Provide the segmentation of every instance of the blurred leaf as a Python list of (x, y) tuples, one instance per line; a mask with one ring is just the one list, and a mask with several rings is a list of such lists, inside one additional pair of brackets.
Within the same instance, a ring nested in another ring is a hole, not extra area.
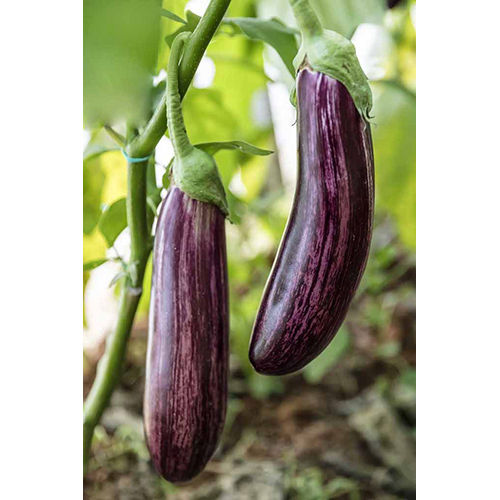
[(219, 150), (238, 150), (246, 154), (262, 156), (265, 156), (273, 153), (273, 151), (262, 149), (258, 147), (243, 141), (236, 141), (226, 141), (212, 142), (196, 144), (195, 146), (203, 150), (212, 155), (216, 154)]
[(148, 162), (147, 171), (147, 184), (146, 188), (147, 194), (147, 202), (155, 215), (156, 209), (161, 201), (161, 189), (163, 188), (157, 186), (156, 179), (156, 171), (154, 157)]
[(323, 485), (324, 480), (322, 471), (315, 467), (310, 467), (302, 471), (290, 480), (290, 498), (293, 500), (328, 500), (328, 494)]
[(161, 15), (174, 21), (179, 22), (183, 24), (187, 24), (187, 21), (182, 18), (174, 13), (166, 9), (162, 8), (161, 11)]
[(250, 39), (262, 41), (268, 44), (274, 48), (281, 58), (292, 76), (295, 76), (295, 70), (293, 66), (293, 59), (297, 53), (298, 49), (297, 42), (295, 36), (298, 32), (282, 23), (279, 19), (275, 18), (267, 20), (240, 17), (240, 18), (225, 18), (223, 23), (236, 26)]
[(163, 188), (167, 190), (170, 186), (171, 180), (171, 167), (173, 162), (173, 158), (167, 167), (167, 168), (162, 178), (162, 184)]
[(362, 500), (359, 492), (359, 488), (357, 484), (354, 480), (347, 478), (341, 477), (337, 477), (330, 481), (329, 481), (325, 488), (329, 494), (332, 499), (348, 494), (350, 500)]
[(283, 381), (278, 377), (271, 377), (260, 375), (256, 373), (252, 373), (248, 378), (249, 388), (252, 395), (254, 397), (257, 399), (267, 399), (270, 395), (282, 393), (284, 388)]
[(83, 233), (89, 235), (97, 225), (101, 211), (100, 207), (101, 203), (103, 187), (105, 180), (105, 176), (98, 156), (85, 161), (83, 165)]
[(249, 202), (257, 198), (265, 183), (268, 175), (268, 164), (263, 162), (258, 158), (253, 158), (253, 161), (248, 162), (241, 167), (241, 178), (247, 193), (241, 196), (244, 201)]
[(151, 111), (153, 112), (159, 104), (163, 97), (165, 93), (166, 89), (166, 80), (162, 80), (152, 89), (152, 106)]
[(416, 146), (416, 104), (414, 96), (404, 89), (396, 86), (373, 82), (373, 86), (375, 99), (373, 112), (375, 124), (372, 128), (373, 137), (376, 175), (376, 206), (388, 211), (395, 218), (402, 241), (411, 248), (415, 249), (416, 237), (416, 175), (415, 168)]
[(121, 0), (84, 0), (83, 17), (84, 111), (84, 120), (86, 128), (92, 128), (106, 123), (111, 125), (122, 122), (127, 122), (136, 126), (143, 124), (148, 117), (151, 104), (152, 77), (156, 65), (160, 31), (160, 6), (158, 0), (129, 0), (125, 3)]
[(335, 0), (335, 7), (332, 9), (332, 0), (311, 0), (311, 4), (320, 18), (322, 23), (325, 28), (336, 31), (346, 37), (351, 38), (358, 25), (362, 23), (381, 23), (386, 11), (386, 0)]
[(390, 341), (382, 344), (377, 347), (376, 351), (376, 355), (381, 358), (392, 358), (398, 355), (401, 350), (401, 346), (400, 342), (396, 341)]
[(83, 271), (89, 271), (94, 269), (107, 262), (110, 259), (104, 258), (103, 259), (99, 259), (87, 262), (83, 264)]
[(201, 17), (189, 10), (186, 10), (186, 22), (174, 32), (170, 34), (165, 37), (165, 41), (170, 48), (172, 44), (177, 35), (181, 33), (186, 31), (193, 32), (195, 29)]
[(98, 226), (100, 231), (105, 238), (109, 247), (111, 247), (118, 236), (127, 227), (126, 198), (122, 198), (105, 208), (99, 220)]
[(137, 316), (138, 318), (146, 316), (148, 312), (149, 308), (150, 297), (151, 289), (152, 267), (152, 254), (150, 254), (146, 267), (142, 287), (143, 291), (138, 307)]
[(120, 271), (113, 277), (108, 286), (110, 288), (116, 284), (119, 280), (127, 276), (127, 272), (125, 271)]
[(408, 387), (414, 389), (416, 388), (416, 370), (413, 368), (408, 368), (403, 372), (399, 378), (399, 382)]
[(86, 161), (94, 158), (108, 152), (113, 151), (119, 151), (119, 147), (112, 147), (104, 146), (100, 144), (90, 142), (85, 149), (83, 155), (83, 160)]
[(89, 236), (84, 234), (83, 239), (83, 262), (89, 262), (95, 260), (102, 259), (106, 257), (107, 244), (103, 236), (98, 230), (94, 230)]
[(345, 326), (342, 326), (330, 344), (320, 355), (304, 368), (303, 375), (307, 382), (314, 384), (320, 382), (324, 376), (341, 358), (346, 352), (350, 344), (350, 338), (348, 330)]

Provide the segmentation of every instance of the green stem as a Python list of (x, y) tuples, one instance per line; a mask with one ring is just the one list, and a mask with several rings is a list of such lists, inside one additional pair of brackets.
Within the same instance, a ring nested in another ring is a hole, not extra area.
[(194, 149), (187, 135), (182, 112), (181, 99), (179, 92), (179, 75), (178, 68), (183, 46), (190, 35), (187, 31), (178, 35), (173, 42), (168, 64), (167, 79), (167, 122), (176, 158), (183, 158)]
[[(94, 429), (108, 404), (112, 393), (118, 381), (135, 315), (142, 292), (142, 285), (146, 264), (151, 250), (147, 212), (146, 184), (147, 178), (147, 161), (139, 163), (128, 163), (127, 219), (131, 241), (131, 250), (129, 266), (130, 279), (126, 281), (120, 298), (117, 324), (107, 343), (105, 353), (99, 363), (96, 378), (84, 405), (84, 468), (88, 461)], [(185, 55), (180, 70), (180, 89), (181, 97), (185, 94), (206, 48), (218, 27), (231, 0), (212, 0), (190, 39), (184, 51)], [(133, 130), (127, 133), (127, 154), (131, 157), (136, 158), (150, 155), (165, 132), (167, 125), (165, 95), (142, 133), (133, 137)]]
[(148, 159), (147, 161), (136, 163), (129, 163), (127, 168), (128, 172), (128, 191), (126, 204), (127, 214), (127, 222), (130, 234), (130, 246), (131, 250), (129, 264), (129, 271), (132, 287), (137, 288), (142, 287), (142, 279), (137, 268), (141, 266), (145, 256), (149, 255), (151, 245), (149, 228), (147, 222), (147, 175)]
[(84, 405), (83, 444), (83, 454), (84, 470), (87, 467), (94, 430), (110, 400), (113, 391), (119, 379), (128, 341), (134, 318), (141, 295), (140, 290), (124, 286), (120, 299), (118, 319), (115, 329), (108, 339), (105, 353), (99, 363), (95, 381)]
[(86, 467), (89, 456), (93, 432), (110, 400), (113, 391), (119, 379), (128, 341), (139, 301), (142, 294), (142, 284), (145, 270), (151, 247), (147, 219), (146, 192), (147, 161), (139, 163), (128, 163), (127, 219), (131, 241), (131, 252), (129, 264), (129, 279), (124, 282), (120, 299), (117, 323), (114, 330), (108, 339), (105, 352), (98, 365), (96, 378), (84, 405), (84, 467)]
[[(185, 48), (184, 55), (180, 68), (179, 83), (181, 99), (185, 94), (209, 43), (220, 24), (229, 5), (231, 0), (211, 0), (203, 16), (196, 27), (190, 39)], [(166, 107), (166, 96), (164, 96), (144, 129), (133, 141), (129, 146), (132, 157), (141, 157), (150, 154), (155, 148), (159, 141), (163, 136), (167, 128)]]
[(110, 125), (105, 125), (104, 128), (107, 132), (120, 146), (120, 147), (124, 147), (126, 143), (126, 141), (124, 137), (113, 129)]
[(307, 36), (321, 35), (323, 31), (323, 28), (317, 15), (310, 5), (309, 0), (289, 0), (299, 27), (302, 33)]

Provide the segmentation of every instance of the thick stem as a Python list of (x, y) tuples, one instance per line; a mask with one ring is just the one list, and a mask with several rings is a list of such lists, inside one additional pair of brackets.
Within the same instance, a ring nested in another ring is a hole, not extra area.
[(131, 241), (131, 252), (129, 266), (130, 281), (126, 280), (123, 284), (123, 289), (120, 299), (117, 323), (113, 332), (107, 341), (105, 353), (98, 364), (97, 374), (91, 390), (84, 404), (84, 468), (88, 460), (94, 430), (108, 404), (112, 393), (119, 379), (129, 337), (137, 308), (142, 292), (142, 284), (146, 265), (151, 249), (147, 219), (146, 192), (147, 166), (147, 161), (139, 163), (128, 163), (127, 219)]
[[(184, 51), (185, 55), (180, 66), (179, 83), (181, 99), (185, 94), (208, 45), (220, 24), (229, 5), (231, 0), (211, 0), (203, 16), (196, 27)], [(129, 148), (131, 156), (136, 157), (142, 157), (151, 153), (155, 148), (167, 129), (166, 108), (166, 98), (164, 96), (152, 116), (142, 133), (138, 135), (130, 145)]]
[(321, 35), (323, 29), (320, 21), (317, 15), (311, 6), (308, 0), (289, 0), (299, 27), (302, 33), (307, 36)]
[(147, 172), (148, 160), (141, 162), (128, 164), (128, 189), (126, 206), (127, 210), (127, 222), (130, 234), (130, 240), (131, 250), (129, 264), (129, 273), (131, 280), (132, 287), (139, 288), (142, 286), (142, 279), (139, 275), (137, 267), (141, 265), (145, 255), (149, 255), (151, 244), (148, 224), (147, 223)]
[[(146, 196), (147, 162), (128, 164), (127, 217), (131, 241), (131, 251), (129, 267), (130, 282), (125, 283), (120, 301), (117, 324), (114, 331), (108, 340), (105, 354), (99, 363), (96, 378), (84, 405), (84, 468), (88, 460), (94, 430), (107, 406), (120, 375), (127, 344), (142, 291), (142, 285), (146, 264), (151, 250), (147, 217)], [(185, 94), (206, 48), (219, 25), (231, 0), (212, 0), (194, 32), (185, 51), (185, 56), (180, 71), (180, 96)], [(136, 158), (150, 155), (165, 132), (167, 127), (166, 110), (166, 97), (165, 95), (142, 134), (135, 137), (127, 146), (127, 154), (131, 157)], [(127, 139), (131, 139), (129, 133)]]
[[(120, 299), (118, 319), (115, 329), (107, 341), (106, 350), (99, 363), (96, 378), (84, 405), (83, 444), (83, 461), (85, 470), (88, 462), (94, 430), (110, 400), (113, 391), (119, 379), (128, 341), (134, 318), (141, 295), (140, 289), (124, 286)], [(144, 274), (144, 268), (141, 273)]]
[(173, 42), (168, 64), (167, 81), (167, 122), (176, 158), (182, 158), (191, 152), (193, 147), (189, 140), (186, 130), (182, 113), (181, 98), (179, 92), (179, 74), (178, 69), (182, 48), (190, 34), (185, 32), (178, 35)]

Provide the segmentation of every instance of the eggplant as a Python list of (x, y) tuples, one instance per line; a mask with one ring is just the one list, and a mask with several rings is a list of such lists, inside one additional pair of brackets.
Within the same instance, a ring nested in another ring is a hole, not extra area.
[(176, 187), (172, 187), (162, 203), (155, 236), (144, 403), (144, 422), (147, 445), (156, 470), (166, 479), (172, 482), (184, 482), (196, 476), (204, 467), (214, 452), (223, 427), (226, 413), (228, 360), (228, 294), (224, 215), (215, 205), (193, 199)]
[(298, 133), (298, 179), (292, 208), (282, 240), (266, 286), (254, 326), (250, 346), (250, 360), (257, 372), (270, 375), (283, 375), (299, 370), (320, 354), (331, 341), (344, 320), (366, 266), (371, 239), (374, 205), (374, 168), (370, 126), (360, 113), (346, 87), (340, 81), (304, 66), (297, 76)]

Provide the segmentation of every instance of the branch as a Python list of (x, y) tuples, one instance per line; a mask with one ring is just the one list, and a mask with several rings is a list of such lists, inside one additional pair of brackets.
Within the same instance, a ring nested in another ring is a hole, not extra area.
[(104, 128), (111, 137), (116, 142), (117, 142), (120, 147), (124, 147), (126, 143), (126, 141), (124, 137), (113, 129), (112, 127), (108, 125), (104, 125)]
[[(206, 49), (222, 20), (231, 0), (212, 0), (207, 8), (205, 13), (197, 25), (190, 39), (185, 48), (184, 56), (180, 65), (179, 81), (181, 98), (184, 96), (195, 73)], [(164, 96), (143, 131), (133, 140), (128, 149), (130, 155), (134, 157), (142, 157), (151, 153), (163, 136), (167, 128), (166, 109), (166, 101)]]
[[(105, 354), (100, 360), (95, 381), (84, 405), (84, 469), (88, 461), (94, 430), (110, 400), (113, 391), (118, 381), (135, 315), (142, 293), (142, 286), (146, 264), (151, 250), (150, 228), (148, 224), (146, 188), (147, 174), (147, 161), (128, 164), (127, 220), (131, 241), (131, 251), (127, 278), (121, 295), (117, 323), (115, 329), (107, 342)], [(180, 67), (180, 90), (182, 97), (186, 92), (205, 50), (218, 27), (231, 0), (211, 0), (206, 12), (198, 24), (185, 49), (183, 60)], [(164, 97), (143, 132), (137, 136), (128, 144), (127, 153), (132, 159), (151, 155), (167, 128), (166, 111), (166, 102)], [(133, 132), (129, 131), (128, 140)]]
[(122, 365), (135, 315), (142, 293), (142, 284), (146, 265), (151, 248), (147, 218), (146, 191), (147, 160), (139, 163), (128, 163), (127, 219), (131, 240), (131, 253), (128, 267), (129, 275), (123, 284), (123, 288), (120, 301), (117, 324), (112, 334), (108, 339), (105, 352), (99, 363), (96, 378), (84, 405), (84, 468), (88, 461), (94, 430), (110, 400), (113, 391), (120, 377)]

